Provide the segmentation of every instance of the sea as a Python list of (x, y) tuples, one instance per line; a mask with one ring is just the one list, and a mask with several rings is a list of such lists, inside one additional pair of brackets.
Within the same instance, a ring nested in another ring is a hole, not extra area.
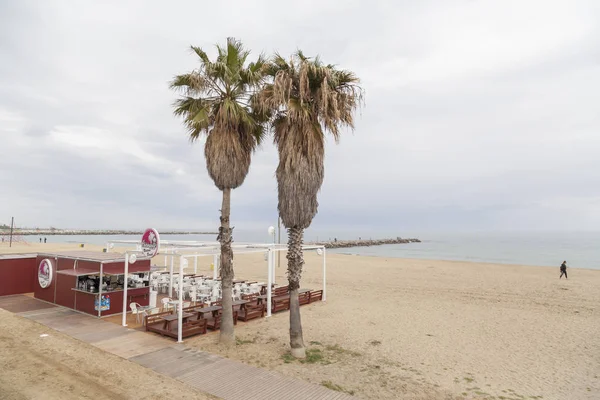
[[(368, 256), (462, 261), (558, 267), (564, 260), (572, 268), (600, 269), (600, 232), (476, 232), (460, 233), (416, 232), (399, 235), (371, 232), (368, 236), (357, 233), (351, 233), (347, 230), (339, 232), (317, 232), (308, 230), (306, 236), (306, 241), (331, 239), (346, 240), (386, 238), (399, 236), (409, 238), (419, 238), (422, 243), (416, 243), (335, 249), (327, 250), (331, 253)], [(84, 243), (104, 245), (110, 240), (135, 240), (139, 238), (134, 235), (56, 235), (46, 236), (48, 243)], [(236, 231), (234, 237), (236, 242), (270, 242), (274, 239), (265, 233), (256, 231)], [(176, 235), (161, 235), (162, 240), (215, 241), (217, 235), (196, 235), (178, 234)], [(26, 240), (32, 242), (38, 242), (40, 237), (27, 235)], [(286, 241), (285, 234), (282, 238), (282, 244)]]

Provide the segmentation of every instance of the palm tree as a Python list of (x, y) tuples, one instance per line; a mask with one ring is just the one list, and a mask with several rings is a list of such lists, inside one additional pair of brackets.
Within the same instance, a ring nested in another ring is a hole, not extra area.
[(263, 83), (266, 61), (261, 54), (256, 61), (245, 65), (249, 52), (243, 48), (242, 43), (229, 37), (225, 48), (217, 45), (218, 54), (215, 61), (211, 61), (202, 48), (190, 46), (194, 53), (198, 56), (200, 64), (199, 68), (183, 75), (177, 75), (171, 83), (171, 88), (181, 92), (181, 97), (174, 102), (174, 114), (182, 117), (192, 142), (206, 134), (204, 151), (208, 173), (218, 189), (222, 191), (222, 202), (218, 240), (221, 246), (222, 304), (223, 308), (219, 343), (230, 344), (234, 343), (233, 316), (232, 307), (233, 253), (231, 248), (233, 227), (230, 226), (230, 202), (231, 190), (242, 185), (248, 173), (252, 154), (260, 143), (265, 131), (264, 120), (254, 113), (250, 104), (252, 97)]
[(325, 133), (330, 132), (337, 144), (343, 127), (353, 128), (353, 113), (362, 102), (363, 92), (355, 73), (337, 69), (331, 65), (325, 65), (318, 59), (309, 59), (299, 51), (288, 61), (276, 54), (267, 67), (267, 74), (272, 78), (271, 82), (265, 85), (255, 100), (257, 110), (271, 113), (275, 142), (279, 155), (279, 164), (276, 171), (278, 186), (278, 208), (282, 222), (288, 231), (288, 277), (290, 293), (290, 343), (292, 355), (298, 358), (304, 358), (305, 354), (298, 297), (302, 267), (304, 263), (302, 248), (304, 230), (309, 227), (318, 209), (317, 195), (322, 185), (324, 177), (324, 155)]

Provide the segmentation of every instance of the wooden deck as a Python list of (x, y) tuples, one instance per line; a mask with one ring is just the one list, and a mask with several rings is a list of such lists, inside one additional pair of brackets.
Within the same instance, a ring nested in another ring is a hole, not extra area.
[(183, 382), (202, 391), (227, 400), (258, 400), (271, 399), (294, 400), (335, 400), (352, 399), (353, 397), (343, 393), (330, 390), (324, 387), (284, 376), (278, 373), (254, 367), (209, 353), (189, 348), (182, 344), (174, 344), (172, 340), (163, 338), (157, 335), (123, 327), (110, 322), (40, 301), (24, 295), (0, 297), (0, 307), (32, 320), (106, 351)]

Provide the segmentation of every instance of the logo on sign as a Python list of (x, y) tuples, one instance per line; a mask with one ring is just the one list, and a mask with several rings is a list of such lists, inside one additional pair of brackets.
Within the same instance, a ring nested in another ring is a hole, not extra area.
[(150, 257), (154, 257), (158, 253), (160, 240), (158, 232), (154, 229), (150, 228), (145, 231), (142, 237), (141, 243), (141, 247), (142, 253), (146, 256)]
[(47, 259), (43, 259), (40, 263), (38, 270), (38, 280), (40, 287), (44, 289), (50, 286), (53, 276), (53, 268), (51, 260)]
[(101, 311), (106, 311), (110, 310), (110, 297), (107, 295), (102, 295), (100, 301), (100, 303), (97, 296), (94, 302), (94, 306), (96, 311), (100, 310)]

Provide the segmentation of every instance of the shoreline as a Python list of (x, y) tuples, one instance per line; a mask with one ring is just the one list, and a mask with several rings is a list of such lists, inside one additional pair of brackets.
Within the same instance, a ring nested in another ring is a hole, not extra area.
[[(493, 266), (524, 267), (530, 268), (531, 267), (547, 269), (554, 268), (559, 269), (559, 265), (554, 266), (535, 264), (512, 263), (492, 261), (480, 261), (432, 258), (399, 257), (387, 255), (375, 255), (359, 254), (344, 252), (336, 252), (327, 253), (328, 257), (332, 256), (355, 257), (365, 258), (375, 260), (386, 260), (384, 259), (412, 262), (438, 262), (473, 265), (480, 264)], [(79, 242), (74, 242), (52, 243), (42, 244), (35, 242), (23, 244), (18, 242), (14, 243), (12, 248), (6, 243), (0, 243), (0, 255), (46, 252), (58, 247), (62, 250), (80, 250)], [(86, 250), (101, 251), (106, 246), (92, 243), (85, 243)], [(578, 270), (593, 271), (600, 272), (600, 268), (582, 267), (579, 266), (575, 267), (569, 266), (568, 271), (572, 269)], [(126, 246), (119, 249), (126, 249)]]
[[(491, 261), (477, 261), (450, 259), (422, 258), (400, 257), (385, 255), (377, 255), (355, 254), (340, 252), (328, 253), (328, 256), (333, 254), (336, 255), (350, 257), (361, 257), (377, 259), (387, 259), (409, 261), (421, 261), (440, 262), (466, 264), (478, 264), (499, 265), (515, 267), (531, 267), (548, 269), (549, 268), (555, 268), (558, 270), (560, 265), (553, 266), (545, 265), (514, 263)], [(571, 269), (579, 270), (594, 271), (600, 272), (600, 268), (582, 267), (576, 267), (568, 266), (567, 272)]]

